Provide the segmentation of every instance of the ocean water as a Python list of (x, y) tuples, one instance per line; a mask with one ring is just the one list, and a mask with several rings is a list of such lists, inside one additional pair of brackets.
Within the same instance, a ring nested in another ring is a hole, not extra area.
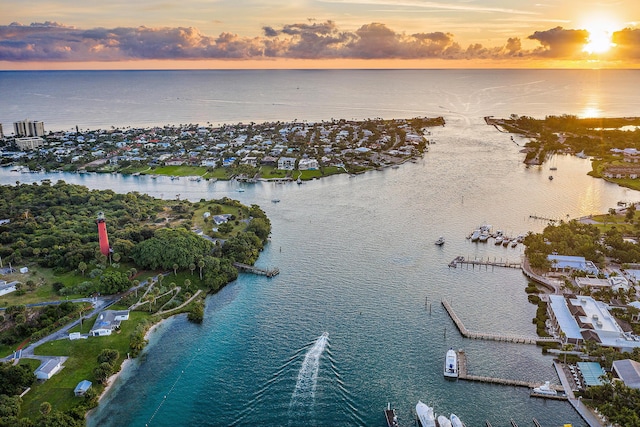
[[(543, 426), (586, 425), (568, 403), (529, 398), (527, 389), (444, 379), (442, 372), (446, 350), (451, 347), (466, 351), (470, 373), (534, 381), (558, 381), (549, 358), (534, 346), (463, 339), (440, 304), (446, 298), (469, 330), (534, 335), (535, 307), (527, 302), (526, 280), (518, 269), (448, 269), (453, 257), (519, 260), (523, 249), (468, 242), (466, 236), (480, 224), (491, 224), (511, 235), (541, 230), (546, 224), (529, 216), (568, 219), (606, 211), (618, 201), (639, 201), (638, 193), (587, 176), (590, 161), (566, 156), (552, 158), (554, 181), (548, 180), (549, 164), (538, 167), (523, 166), (522, 142), (485, 125), (482, 116), (582, 114), (590, 108), (604, 116), (633, 115), (637, 72), (566, 71), (339, 71), (189, 72), (9, 73), (10, 78), (39, 81), (41, 104), (20, 101), (12, 90), (0, 116), (4, 122), (27, 117), (45, 121), (46, 128), (89, 127), (190, 123), (382, 117), (445, 116), (447, 125), (432, 130), (433, 145), (420, 161), (352, 177), (335, 176), (298, 185), (292, 184), (173, 181), (163, 178), (62, 174), (19, 174), (0, 168), (0, 183), (31, 182), (48, 178), (125, 192), (134, 190), (165, 198), (232, 198), (261, 205), (273, 223), (272, 238), (257, 265), (280, 268), (281, 274), (271, 279), (244, 274), (217, 294), (208, 297), (204, 324), (195, 326), (179, 315), (159, 326), (143, 355), (132, 363), (87, 421), (90, 426), (262, 425), (285, 426), (383, 426), (387, 401), (397, 408), (401, 425), (414, 425), (414, 409), (418, 399), (433, 405), (437, 414), (455, 413), (469, 426), (482, 426), (487, 419), (495, 426), (508, 426), (510, 419), (527, 426), (535, 416)], [(94, 115), (87, 104), (104, 107), (104, 115)], [(69, 106), (67, 91), (85, 108)], [(140, 88), (152, 81), (157, 84), (154, 94)], [(440, 234), (447, 240), (443, 247), (433, 245)], [(50, 112), (51, 98), (64, 107)], [(0, 84), (5, 85), (7, 73), (0, 73)], [(110, 93), (111, 103), (100, 93)]]

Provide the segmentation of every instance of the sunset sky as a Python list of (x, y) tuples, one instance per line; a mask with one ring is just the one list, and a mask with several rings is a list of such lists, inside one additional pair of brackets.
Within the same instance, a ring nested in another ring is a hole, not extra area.
[(514, 68), (541, 67), (564, 68), (637, 68), (640, 62), (640, 3), (636, 0), (542, 0), (538, 3), (520, 0), (453, 0), (447, 1), (397, 0), (186, 0), (169, 2), (160, 0), (110, 1), (83, 0), (3, 0), (0, 9), (0, 69), (134, 69), (157, 68), (481, 68), (492, 67)]

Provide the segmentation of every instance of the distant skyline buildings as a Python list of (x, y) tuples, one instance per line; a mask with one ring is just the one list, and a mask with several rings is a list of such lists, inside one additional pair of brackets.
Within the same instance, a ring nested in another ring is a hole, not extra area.
[[(13, 123), (14, 127), (14, 133), (16, 137), (36, 137), (45, 135), (44, 122), (40, 121), (33, 121), (26, 119), (21, 121), (15, 122)], [(0, 126), (0, 135), (1, 133), (1, 124)]]

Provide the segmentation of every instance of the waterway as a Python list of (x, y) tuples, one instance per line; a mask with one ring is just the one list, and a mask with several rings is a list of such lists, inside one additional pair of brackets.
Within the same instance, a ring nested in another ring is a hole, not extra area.
[[(434, 129), (429, 152), (417, 162), (352, 177), (341, 175), (302, 184), (173, 181), (165, 177), (157, 178), (88, 174), (20, 174), (1, 169), (0, 183), (33, 182), (47, 178), (82, 184), (91, 188), (144, 192), (158, 197), (191, 199), (232, 197), (244, 203), (261, 205), (273, 222), (271, 241), (257, 263), (262, 267), (279, 267), (281, 274), (271, 279), (245, 274), (217, 294), (208, 297), (204, 324), (195, 326), (179, 316), (160, 326), (143, 355), (122, 375), (87, 423), (91, 426), (260, 425), (384, 425), (383, 409), (389, 401), (397, 408), (402, 425), (413, 425), (413, 410), (418, 399), (433, 405), (437, 414), (455, 412), (468, 426), (478, 426), (489, 420), (494, 426), (507, 425), (510, 418), (525, 426), (535, 417), (544, 425), (585, 425), (568, 403), (529, 398), (527, 389), (486, 384), (444, 381), (442, 371), (446, 350), (451, 347), (467, 352), (469, 374), (558, 383), (551, 359), (534, 346), (463, 339), (439, 302), (446, 297), (469, 330), (533, 336), (535, 307), (527, 302), (525, 279), (518, 269), (451, 269), (446, 265), (455, 257), (519, 260), (523, 249), (472, 243), (465, 237), (480, 224), (490, 224), (510, 235), (542, 230), (546, 223), (529, 216), (568, 219), (606, 211), (620, 201), (639, 201), (638, 193), (587, 176), (590, 161), (561, 155), (551, 161), (558, 170), (551, 172), (548, 165), (526, 168), (518, 145), (476, 117), (449, 116), (445, 127)], [(441, 248), (433, 243), (441, 234), (447, 241)]]
[[(508, 426), (511, 417), (520, 425), (530, 425), (533, 416), (544, 426), (586, 425), (568, 403), (530, 398), (526, 389), (443, 379), (444, 356), (449, 347), (466, 351), (469, 374), (558, 383), (550, 359), (535, 346), (462, 339), (439, 302), (445, 297), (470, 331), (533, 335), (535, 307), (527, 302), (525, 277), (517, 269), (448, 269), (447, 264), (456, 256), (518, 260), (524, 249), (470, 243), (465, 237), (480, 224), (490, 224), (510, 235), (540, 231), (547, 224), (530, 215), (563, 220), (606, 211), (620, 201), (640, 201), (638, 193), (587, 176), (590, 161), (562, 155), (539, 167), (525, 167), (521, 150), (526, 141), (499, 132), (484, 123), (482, 116), (573, 114), (592, 117), (637, 115), (640, 75), (636, 70), (282, 70), (272, 71), (0, 72), (0, 122), (6, 124), (27, 118), (44, 121), (46, 131), (190, 123), (221, 123), (415, 117), (444, 115), (447, 125), (433, 130), (431, 150), (418, 162), (352, 177), (344, 175), (297, 184), (173, 181), (163, 178), (84, 174), (20, 174), (0, 169), (0, 184), (56, 179), (119, 192), (138, 191), (164, 198), (200, 199), (231, 197), (247, 204), (260, 204), (274, 225), (271, 240), (257, 265), (280, 268), (280, 275), (271, 279), (244, 274), (217, 294), (208, 297), (204, 322), (196, 326), (180, 316), (164, 323), (152, 335), (149, 347), (120, 377), (88, 421), (89, 426), (277, 425), (282, 426), (383, 426), (387, 401), (397, 408), (401, 426), (413, 425), (413, 412), (418, 399), (433, 405), (437, 414), (455, 413), (469, 426), (482, 426), (487, 419), (495, 426)], [(441, 234), (447, 241), (441, 248), (433, 243)]]

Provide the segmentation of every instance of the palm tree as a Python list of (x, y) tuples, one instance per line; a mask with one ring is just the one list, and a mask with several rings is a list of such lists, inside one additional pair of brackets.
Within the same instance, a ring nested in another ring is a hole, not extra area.
[(84, 277), (85, 272), (87, 268), (87, 264), (85, 262), (81, 262), (78, 264), (78, 268), (81, 272)]
[(202, 271), (205, 265), (205, 263), (203, 259), (202, 259), (198, 261), (198, 266), (200, 270), (200, 280), (202, 280)]
[(192, 262), (189, 266), (189, 270), (191, 271), (191, 275), (193, 275), (194, 269), (195, 271), (196, 265), (193, 263)]
[(174, 275), (177, 275), (177, 270), (179, 266), (177, 263), (174, 263), (173, 265)]

